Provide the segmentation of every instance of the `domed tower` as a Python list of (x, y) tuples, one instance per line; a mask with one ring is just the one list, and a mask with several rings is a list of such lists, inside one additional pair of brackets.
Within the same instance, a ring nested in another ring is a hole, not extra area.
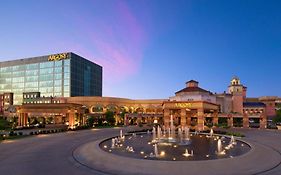
[(246, 97), (247, 87), (243, 86), (240, 81), (240, 79), (236, 76), (234, 77), (233, 77), (231, 81), (229, 86), (228, 87), (228, 91), (231, 95), (232, 93), (232, 104), (233, 112), (239, 113), (242, 114), (243, 112), (243, 102), (245, 101)]
[(243, 87), (240, 82), (240, 79), (236, 76), (234, 77), (233, 77), (231, 81), (229, 87), (228, 85), (228, 90), (230, 94), (232, 94), (236, 92), (241, 92), (243, 91)]

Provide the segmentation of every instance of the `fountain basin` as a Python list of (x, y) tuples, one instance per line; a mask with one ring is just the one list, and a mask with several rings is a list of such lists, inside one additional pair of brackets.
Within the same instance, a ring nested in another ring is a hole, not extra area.
[[(250, 146), (246, 143), (240, 140), (236, 140), (236, 144), (230, 147), (228, 146), (231, 142), (231, 138), (227, 136), (222, 136), (225, 138), (220, 138), (222, 137), (214, 134), (213, 138), (204, 134), (198, 134), (200, 135), (193, 134), (190, 137), (189, 144), (182, 144), (182, 142), (178, 136), (174, 138), (173, 142), (165, 141), (165, 139), (158, 139), (160, 143), (156, 142), (152, 142), (153, 138), (152, 134), (143, 133), (139, 133), (134, 136), (130, 135), (126, 135), (126, 139), (122, 142), (122, 146), (118, 146), (112, 150), (110, 147), (112, 138), (105, 140), (100, 143), (100, 148), (105, 151), (116, 155), (139, 159), (159, 160), (164, 161), (189, 161), (210, 160), (230, 158), (236, 157), (244, 154), (250, 151)], [(218, 154), (218, 139), (221, 139), (220, 143), (222, 151), (223, 149), (226, 154)], [(184, 156), (186, 151), (193, 152), (193, 156)], [(126, 149), (128, 146), (133, 148), (135, 152), (128, 152)], [(151, 156), (155, 154), (155, 144), (157, 144), (157, 150), (158, 156)], [(166, 154), (159, 154), (163, 152)]]

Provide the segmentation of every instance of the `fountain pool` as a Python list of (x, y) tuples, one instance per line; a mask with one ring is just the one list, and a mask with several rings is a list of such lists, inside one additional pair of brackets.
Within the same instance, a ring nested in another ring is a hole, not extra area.
[[(242, 155), (246, 153), (251, 149), (249, 145), (239, 140), (234, 139), (234, 137), (220, 136), (216, 135), (212, 133), (211, 136), (208, 134), (196, 134), (188, 131), (190, 129), (180, 129), (178, 133), (169, 134), (165, 135), (165, 131), (162, 132), (159, 128), (157, 129), (159, 133), (156, 134), (156, 127), (152, 132), (144, 133), (139, 133), (127, 134), (125, 139), (117, 138), (119, 137), (110, 138), (100, 143), (100, 148), (107, 152), (121, 156), (129, 157), (139, 159), (159, 160), (168, 161), (187, 161), (210, 160), (227, 158), (231, 158)], [(182, 136), (186, 134), (181, 133), (185, 130), (187, 135), (189, 136)], [(188, 137), (188, 142), (184, 142), (186, 137)], [(128, 148), (130, 148), (134, 151), (129, 151)], [(182, 144), (183, 142), (188, 144)], [(170, 138), (172, 134), (172, 139)]]

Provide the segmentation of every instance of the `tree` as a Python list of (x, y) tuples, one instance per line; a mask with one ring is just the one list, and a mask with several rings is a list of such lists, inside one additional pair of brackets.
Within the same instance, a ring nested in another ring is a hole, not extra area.
[(277, 115), (273, 120), (274, 123), (279, 124), (281, 123), (281, 110), (278, 110), (277, 113)]
[(124, 124), (125, 113), (126, 114), (127, 113), (126, 110), (122, 110), (120, 114), (121, 121), (122, 122), (117, 124)]
[(114, 112), (110, 111), (107, 111), (105, 114), (105, 118), (108, 124), (111, 126), (115, 125), (115, 123)]
[(6, 120), (2, 118), (0, 118), (0, 130), (6, 130), (11, 128), (11, 123), (10, 123)]
[(94, 122), (94, 117), (93, 116), (89, 116), (87, 120), (87, 125), (91, 127), (93, 126)]

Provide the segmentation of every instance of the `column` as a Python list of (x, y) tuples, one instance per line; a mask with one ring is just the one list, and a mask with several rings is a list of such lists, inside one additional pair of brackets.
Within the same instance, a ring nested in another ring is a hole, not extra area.
[(228, 128), (229, 127), (233, 127), (233, 117), (230, 113), (227, 117)]
[(136, 120), (138, 126), (139, 125), (140, 125), (142, 120), (142, 116), (143, 115), (139, 114), (137, 116), (137, 122)]
[(56, 116), (57, 121), (56, 122), (56, 123), (61, 124), (62, 122), (62, 115), (58, 115), (60, 116)]
[(80, 122), (80, 126), (81, 126), (85, 125), (83, 123), (83, 114), (81, 113), (79, 113), (79, 116), (80, 120), (79, 118)]
[(130, 115), (126, 113), (124, 116), (124, 125), (127, 126), (129, 125), (129, 116), (127, 115)]
[(213, 121), (212, 122), (214, 126), (218, 126), (218, 113), (216, 110), (213, 114)]
[(181, 109), (180, 118), (181, 116), (181, 127), (185, 127), (186, 125), (186, 109)]
[(164, 109), (164, 124), (165, 128), (169, 128), (170, 116), (170, 110), (168, 109)]
[(260, 117), (260, 129), (266, 129), (267, 127), (267, 118), (265, 114), (263, 112)]
[(74, 113), (74, 116), (77, 116), (75, 117), (74, 118), (74, 122), (75, 120), (76, 117), (76, 119), (78, 126), (79, 126), (81, 121), (80, 116), (80, 114), (78, 113)]
[(18, 126), (22, 126), (22, 113), (18, 113)]
[(154, 115), (149, 115), (147, 118), (147, 124), (150, 125), (153, 123), (154, 119)]
[(53, 122), (55, 122), (52, 124), (58, 124), (58, 116), (55, 115), (53, 118)]
[(75, 113), (74, 112), (70, 112), (68, 116), (69, 116), (69, 128), (73, 129), (75, 124)]
[(191, 116), (192, 118), (191, 112), (188, 112), (186, 116), (187, 116), (187, 126), (190, 127), (191, 127)]
[(84, 116), (82, 116), (83, 124), (84, 125), (86, 125), (86, 118), (85, 114), (81, 114)]
[(197, 130), (199, 131), (203, 131), (204, 129), (204, 109), (203, 108), (199, 108), (197, 111)]
[(26, 117), (28, 117), (27, 114), (28, 113), (19, 113), (18, 124), (18, 126), (27, 126), (27, 124), (28, 118)]
[(249, 128), (249, 118), (247, 114), (244, 114), (243, 117), (243, 128)]
[(23, 121), (22, 125), (25, 126), (27, 126), (28, 118), (28, 113), (23, 113)]

